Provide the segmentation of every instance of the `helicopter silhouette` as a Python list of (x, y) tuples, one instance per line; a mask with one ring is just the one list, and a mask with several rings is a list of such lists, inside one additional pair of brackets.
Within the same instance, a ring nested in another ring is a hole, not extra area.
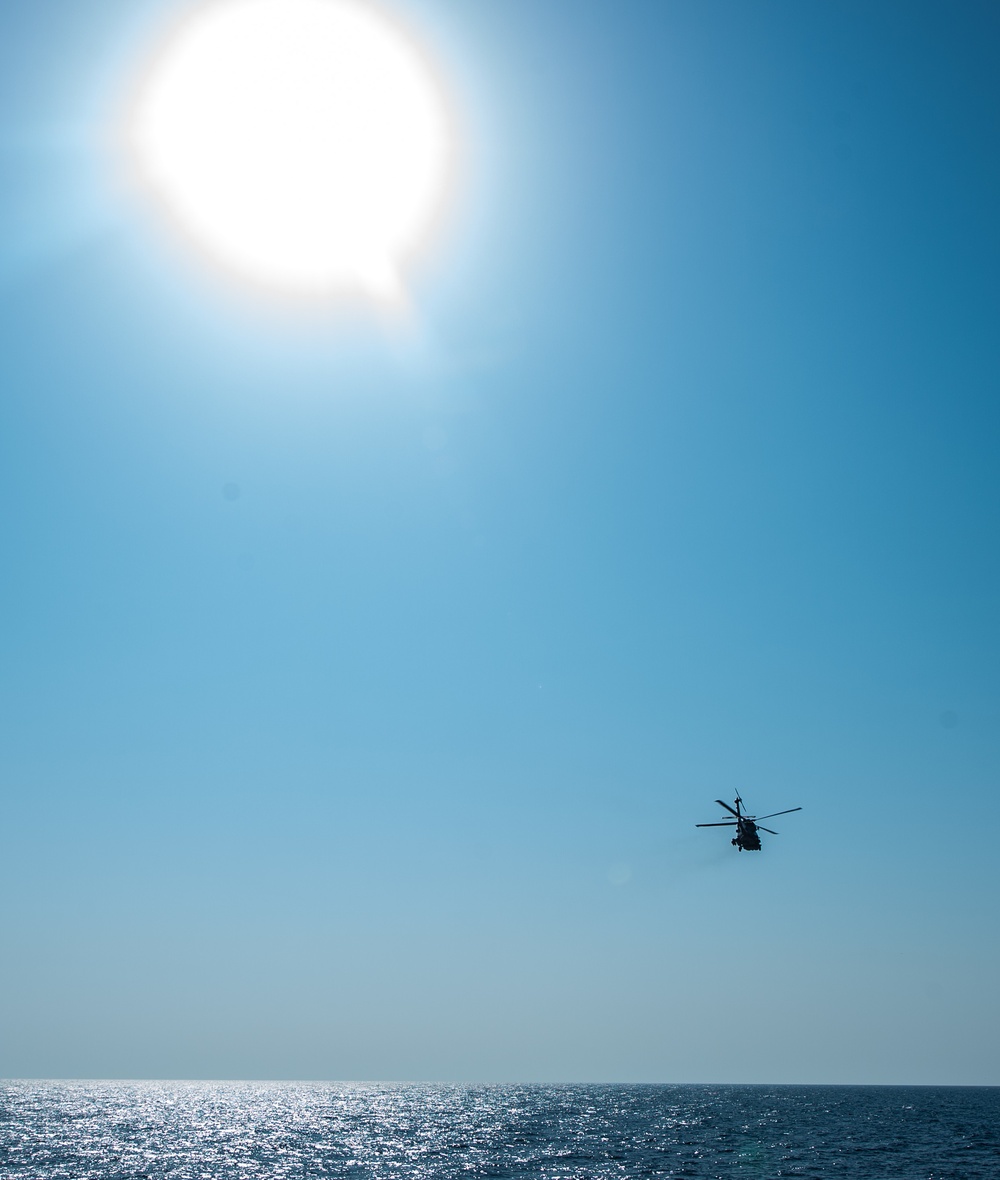
[(699, 827), (736, 826), (738, 831), (731, 842), (740, 852), (745, 849), (749, 851), (761, 851), (761, 845), (758, 828), (776, 836), (778, 833), (761, 825), (758, 820), (798, 811), (803, 808), (798, 807), (760, 817), (751, 816), (742, 811), (743, 801), (738, 794), (735, 800), (735, 809), (721, 800), (715, 801), (734, 816), (735, 820), (695, 825)]

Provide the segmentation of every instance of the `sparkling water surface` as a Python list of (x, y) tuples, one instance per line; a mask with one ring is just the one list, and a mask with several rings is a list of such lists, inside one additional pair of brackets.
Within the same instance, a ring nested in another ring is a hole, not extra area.
[(831, 1177), (906, 1180), (996, 1180), (1000, 1175), (1000, 1088), (689, 1086), (455, 1086), (348, 1084), (76, 1083), (0, 1082), (0, 1178), (86, 1178), (96, 1180), (335, 1177), (363, 1180), (500, 1177), (604, 1178), (609, 1177)]

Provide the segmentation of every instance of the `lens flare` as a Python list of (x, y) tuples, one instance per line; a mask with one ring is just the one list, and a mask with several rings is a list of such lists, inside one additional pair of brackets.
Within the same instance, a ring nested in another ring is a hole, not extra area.
[(452, 152), (444, 97), (426, 61), (403, 33), (375, 7), (352, 0), (218, 0), (194, 11), (164, 46), (140, 89), (128, 135), (142, 175), (193, 239), (218, 260), (245, 277), (291, 293), (320, 294), (359, 290), (379, 298), (398, 298), (402, 290), (401, 267), (431, 225), (443, 198)]

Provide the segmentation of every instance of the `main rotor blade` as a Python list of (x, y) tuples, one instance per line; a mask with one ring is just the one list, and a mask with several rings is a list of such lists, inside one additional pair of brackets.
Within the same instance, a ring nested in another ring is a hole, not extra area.
[(720, 804), (725, 809), (738, 818), (740, 814), (727, 804), (721, 800), (716, 800), (716, 802)]
[(736, 821), (727, 821), (723, 822), (700, 824), (696, 824), (696, 827), (730, 826), (737, 826)]
[(762, 825), (758, 824), (756, 825), (759, 829), (774, 835), (780, 834), (775, 831), (768, 829)]
[(769, 813), (769, 814), (759, 818), (763, 819), (770, 818), (784, 814), (788, 814), (802, 809), (802, 807), (798, 807), (775, 813)]

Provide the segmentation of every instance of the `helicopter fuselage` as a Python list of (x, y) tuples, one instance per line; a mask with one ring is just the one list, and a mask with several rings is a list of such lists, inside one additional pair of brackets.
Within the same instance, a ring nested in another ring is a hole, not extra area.
[(740, 850), (761, 851), (761, 844), (756, 825), (753, 821), (742, 818), (737, 823), (738, 830), (736, 835), (730, 842)]

